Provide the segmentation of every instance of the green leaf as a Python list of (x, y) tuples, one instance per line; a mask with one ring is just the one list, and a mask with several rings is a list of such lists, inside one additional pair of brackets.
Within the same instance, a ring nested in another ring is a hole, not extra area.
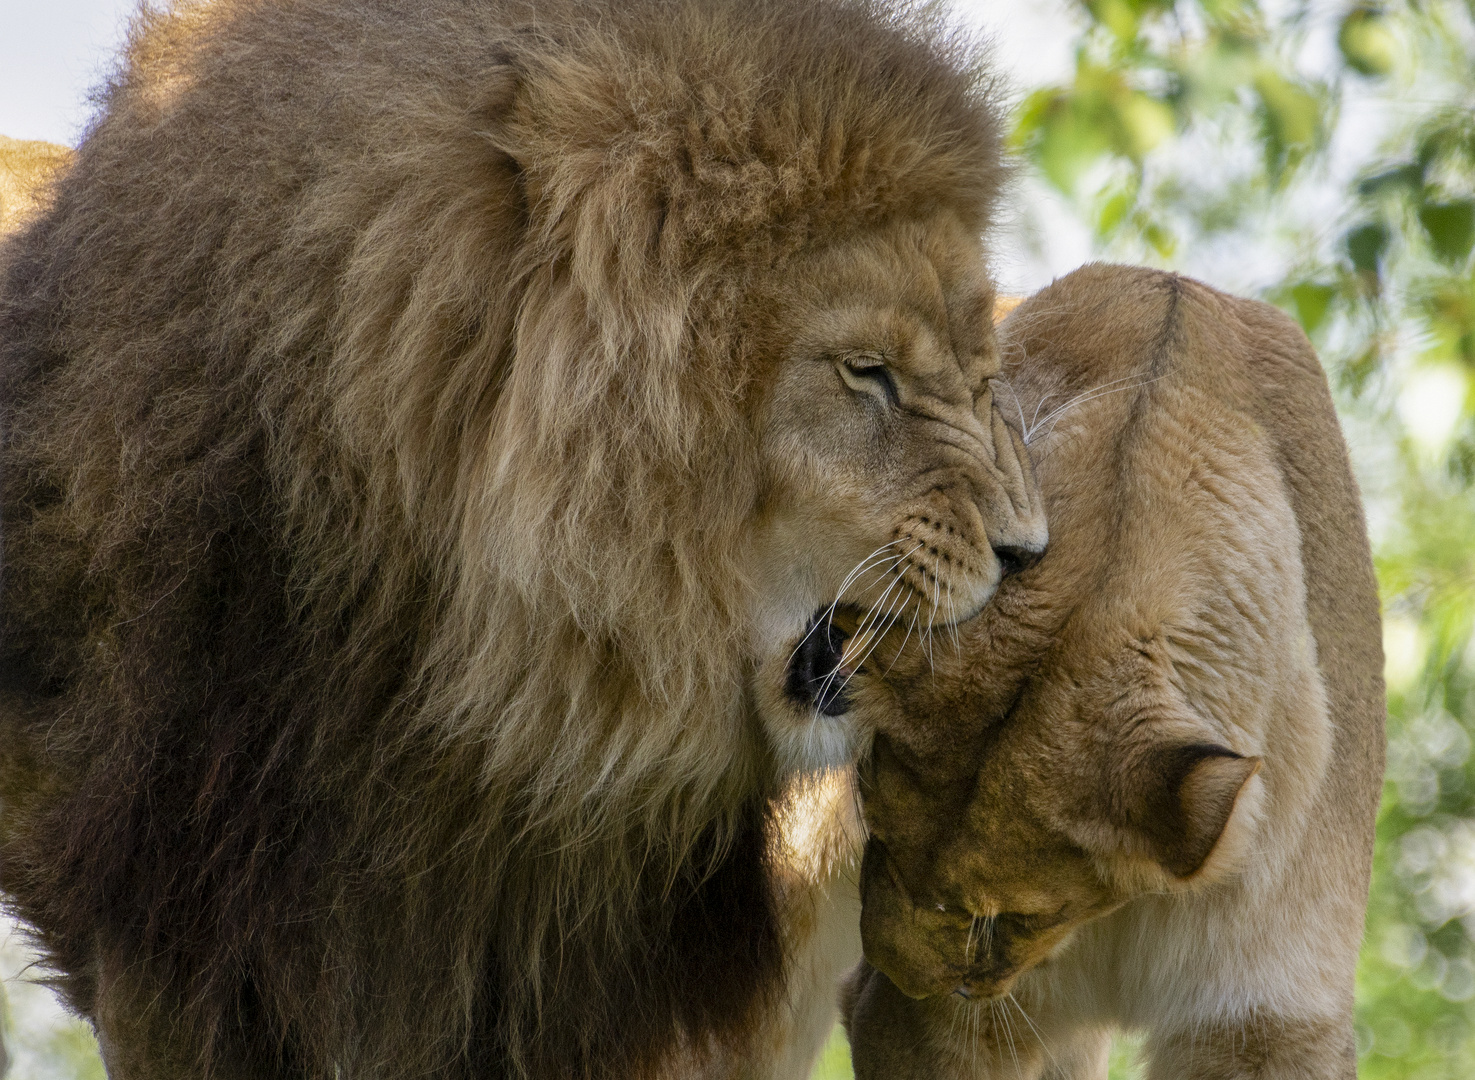
[(1352, 10), (1342, 21), (1337, 38), (1338, 45), (1347, 65), (1362, 75), (1373, 77), (1385, 75), (1394, 67), (1396, 60), (1396, 42), (1380, 11), (1375, 8), (1361, 6)]
[(1105, 237), (1113, 234), (1126, 220), (1135, 203), (1135, 192), (1130, 190), (1119, 190), (1104, 200), (1097, 216), (1096, 228), (1098, 235)]
[(1106, 28), (1121, 42), (1128, 43), (1135, 41), (1139, 27), (1139, 6), (1126, 0), (1086, 0), (1085, 6), (1094, 20)]
[(1393, 193), (1407, 193), (1419, 190), (1425, 183), (1425, 167), (1417, 163), (1408, 163), (1394, 168), (1383, 170), (1358, 182), (1357, 189), (1358, 194), (1365, 197), (1374, 198)]
[(1259, 98), (1263, 140), (1269, 169), (1275, 176), (1294, 166), (1320, 141), (1323, 109), (1321, 97), (1306, 86), (1295, 83), (1273, 69), (1263, 67), (1254, 77), (1254, 88)]
[(1381, 261), (1389, 245), (1391, 235), (1388, 226), (1382, 222), (1373, 222), (1355, 228), (1347, 233), (1344, 242), (1346, 250), (1354, 268), (1361, 274), (1377, 275)]
[(1157, 222), (1149, 220), (1140, 226), (1143, 238), (1160, 257), (1167, 259), (1173, 255), (1176, 249), (1176, 238)]
[(1419, 208), (1418, 217), (1428, 236), (1430, 245), (1437, 257), (1449, 263), (1462, 263), (1469, 254), (1475, 237), (1475, 202), (1467, 200), (1445, 203), (1426, 203)]
[(1120, 145), (1125, 155), (1134, 160), (1139, 160), (1174, 134), (1175, 120), (1173, 110), (1167, 105), (1143, 93), (1134, 91), (1120, 97), (1115, 104), (1121, 134)]
[(1305, 332), (1309, 335), (1313, 334), (1324, 322), (1337, 293), (1335, 286), (1311, 282), (1302, 282), (1292, 286), (1288, 292), (1295, 316)]

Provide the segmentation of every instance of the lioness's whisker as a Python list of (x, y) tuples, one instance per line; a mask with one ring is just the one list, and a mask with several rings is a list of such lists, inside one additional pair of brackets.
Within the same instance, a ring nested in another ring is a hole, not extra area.
[(1021, 1080), (1023, 1076), (1020, 1061), (1018, 1056), (1013, 1024), (1006, 1005), (1001, 1004), (999, 1008), (999, 1014), (1004, 1021), (1006, 1038), (1008, 1042), (1010, 1053), (1014, 1063), (1016, 1075)]
[[(999, 1043), (1000, 1026), (998, 1011), (998, 1002), (990, 997), (989, 1002), (990, 1021), (989, 1026), (989, 1032), (993, 1037), (992, 1041), (995, 1045), (990, 1048), (998, 1052), (987, 1056), (991, 1057), (997, 1056), (1002, 1062), (1002, 1047)], [(975, 1052), (977, 1047), (977, 1042), (983, 1041), (979, 1039), (975, 1044)]]
[(1007, 996), (1007, 1000), (1017, 1008), (1022, 1018), (1030, 1028), (1044, 1053), (1049, 1058), (1052, 1065), (1056, 1063), (1053, 1054), (1050, 1050), (1042, 1033), (1027, 1013), (1012, 991)]

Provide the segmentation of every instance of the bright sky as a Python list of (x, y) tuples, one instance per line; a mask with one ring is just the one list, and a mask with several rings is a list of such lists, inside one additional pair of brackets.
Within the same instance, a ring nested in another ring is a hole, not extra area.
[[(75, 144), (88, 115), (87, 92), (103, 79), (139, 0), (0, 0), (0, 134)], [(1069, 20), (1063, 0), (1011, 4), (1000, 0), (955, 0), (953, 7), (960, 19), (984, 27), (998, 39), (998, 61), (1018, 83), (1037, 83), (1063, 74), (1070, 66), (1070, 33), (1061, 31)]]
[(75, 144), (90, 110), (86, 93), (101, 81), (126, 31), (128, 18), (137, 6), (137, 0), (0, 0), (0, 135)]

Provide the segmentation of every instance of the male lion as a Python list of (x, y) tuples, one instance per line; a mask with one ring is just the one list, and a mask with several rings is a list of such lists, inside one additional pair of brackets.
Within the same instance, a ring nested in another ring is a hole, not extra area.
[[(871, 0), (218, 0), (145, 10), (75, 162), (0, 256), (0, 406), (5, 576), (0, 633), (0, 884), (43, 946), (71, 1004), (94, 1021), (113, 1078), (641, 1076), (737, 1057), (784, 1001), (785, 948), (768, 808), (789, 770), (844, 760), (852, 743), (844, 719), (755, 705), (786, 700), (787, 657), (814, 612), (837, 598), (938, 624), (974, 613), (1045, 538), (1025, 453), (990, 397), (997, 359), (981, 245), (1000, 183), (999, 120), (976, 58), (927, 13)], [(946, 522), (947, 540), (907, 539)]]
[(1351, 1078), (1356, 1074), (1351, 1012), (1384, 754), (1382, 664), (1377, 599), (1363, 518), (1322, 370), (1299, 328), (1275, 310), (1157, 271), (1095, 266), (1068, 276), (1021, 306), (1002, 330), (1019, 407), (1028, 424), (1053, 540), (1045, 559), (1007, 584), (983, 616), (925, 654), (913, 649), (853, 678), (853, 716), (877, 735), (859, 770), (869, 837), (861, 879), (866, 959), (850, 981), (846, 1011), (860, 1080), (983, 1077), (1104, 1078), (1112, 1028), (1145, 1031), (1151, 1078)]

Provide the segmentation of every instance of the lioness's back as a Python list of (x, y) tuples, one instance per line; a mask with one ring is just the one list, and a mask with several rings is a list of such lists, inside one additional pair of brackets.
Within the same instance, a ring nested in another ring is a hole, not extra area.
[(1265, 303), (1233, 297), (1174, 274), (1119, 266), (1087, 266), (1031, 298), (1019, 330), (1019, 347), (1027, 357), (1032, 339), (1069, 343), (1057, 353), (1078, 365), (1071, 388), (1111, 387), (1121, 378), (1129, 395), (1144, 381), (1189, 363), (1188, 377), (1260, 423), (1290, 486), (1289, 496), (1299, 527), (1309, 614), (1336, 724), (1335, 779), (1346, 805), (1365, 816), (1382, 788), (1385, 707), (1379, 605), (1363, 510), (1325, 375), (1314, 350), (1292, 318)]

